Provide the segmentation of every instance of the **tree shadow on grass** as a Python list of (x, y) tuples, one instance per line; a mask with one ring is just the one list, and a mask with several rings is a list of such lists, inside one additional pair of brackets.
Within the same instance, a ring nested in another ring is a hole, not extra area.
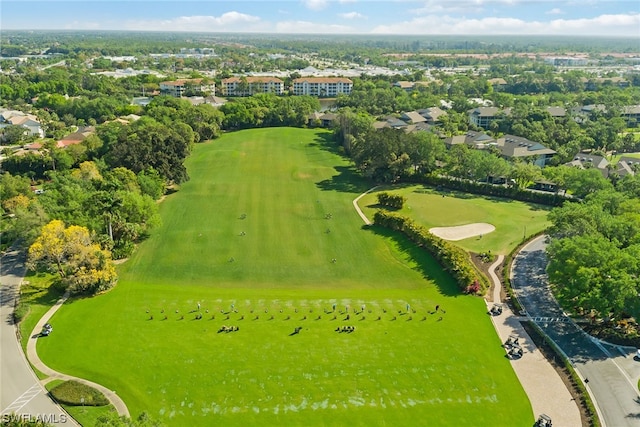
[(319, 148), (320, 149), (342, 157), (347, 158), (341, 145), (336, 142), (333, 138), (333, 133), (328, 132), (326, 133), (320, 133), (316, 135), (316, 136), (310, 144), (310, 146)]
[(317, 182), (316, 185), (321, 191), (337, 191), (358, 194), (363, 192), (375, 185), (363, 178), (357, 173), (353, 167), (349, 166), (336, 166), (334, 169), (336, 170), (337, 174), (328, 179)]
[(451, 275), (445, 271), (435, 259), (424, 249), (418, 246), (399, 232), (375, 225), (364, 226), (368, 230), (379, 236), (392, 241), (397, 244), (398, 250), (403, 254), (407, 256), (418, 264), (413, 268), (420, 272), (425, 279), (433, 281), (442, 295), (452, 297), (462, 295), (462, 293), (455, 282)]
[[(31, 283), (22, 285), (20, 291), (20, 299), (29, 305), (53, 306), (64, 294), (64, 288), (56, 279), (47, 286), (36, 286)], [(35, 276), (41, 277), (45, 274), (37, 272), (28, 272), (25, 276), (25, 282), (31, 282)]]

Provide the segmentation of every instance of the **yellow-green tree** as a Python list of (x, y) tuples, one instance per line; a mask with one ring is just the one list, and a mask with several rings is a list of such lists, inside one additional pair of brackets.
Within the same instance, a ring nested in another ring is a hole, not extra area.
[(53, 220), (44, 226), (39, 236), (29, 249), (27, 264), (30, 269), (35, 270), (43, 267), (59, 275), (68, 290), (75, 293), (86, 292), (95, 293), (108, 289), (115, 284), (117, 277), (112, 261), (110, 252), (101, 248), (98, 244), (94, 243), (87, 228), (73, 225), (67, 228), (62, 220)]

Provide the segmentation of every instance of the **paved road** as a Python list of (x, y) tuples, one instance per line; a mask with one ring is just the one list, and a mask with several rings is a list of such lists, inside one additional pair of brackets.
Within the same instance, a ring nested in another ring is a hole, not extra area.
[(6, 420), (7, 414), (15, 413), (20, 415), (23, 419), (34, 419), (43, 420), (55, 425), (77, 425), (60, 407), (53, 402), (29, 366), (16, 337), (16, 327), (11, 319), (15, 300), (18, 294), (18, 286), (24, 274), (24, 260), (18, 251), (8, 251), (0, 260), (1, 273), (0, 298), (0, 409), (1, 413), (0, 422)]
[[(555, 425), (565, 427), (581, 427), (581, 415), (577, 404), (560, 376), (551, 364), (539, 350), (522, 325), (521, 319), (513, 314), (508, 306), (504, 306), (502, 315), (490, 316), (496, 331), (502, 342), (506, 342), (509, 337), (517, 337), (521, 346), (525, 350), (521, 358), (510, 359), (510, 363), (529, 399), (536, 418), (543, 413), (551, 417)], [(489, 274), (494, 285), (492, 302), (488, 302), (488, 310), (492, 307), (494, 303), (501, 303), (500, 295), (502, 289), (501, 282), (495, 271), (496, 267), (503, 264), (504, 255), (499, 255), (495, 263), (489, 267)]]
[(588, 380), (586, 386), (595, 401), (601, 420), (605, 426), (611, 427), (640, 426), (640, 397), (637, 386), (640, 375), (640, 362), (633, 359), (633, 349), (604, 345), (586, 334), (565, 316), (549, 289), (546, 271), (547, 260), (545, 250), (544, 236), (532, 241), (522, 249), (514, 261), (511, 273), (512, 284), (517, 296), (527, 313), (564, 352), (572, 362), (581, 377)]

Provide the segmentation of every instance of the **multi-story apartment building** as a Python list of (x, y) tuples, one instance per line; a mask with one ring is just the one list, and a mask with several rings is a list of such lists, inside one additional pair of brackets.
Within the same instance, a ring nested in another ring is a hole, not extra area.
[(183, 97), (190, 90), (200, 93), (205, 93), (209, 95), (215, 95), (215, 82), (210, 82), (204, 83), (202, 79), (180, 79), (175, 81), (166, 81), (160, 83), (160, 93), (163, 95), (169, 95), (175, 97)]
[(280, 96), (284, 91), (284, 82), (280, 79), (273, 77), (259, 77), (249, 76), (247, 77), (232, 77), (222, 80), (222, 87), (223, 95), (228, 96), (249, 96), (258, 93), (273, 93)]
[(334, 97), (340, 94), (350, 94), (353, 86), (353, 83), (350, 79), (338, 77), (303, 77), (293, 81), (293, 95), (307, 95), (323, 97)]

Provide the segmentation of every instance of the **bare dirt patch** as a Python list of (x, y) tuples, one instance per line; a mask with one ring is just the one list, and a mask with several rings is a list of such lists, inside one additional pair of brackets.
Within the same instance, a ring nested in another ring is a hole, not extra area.
[(468, 225), (449, 227), (436, 227), (429, 229), (431, 233), (445, 240), (456, 241), (493, 232), (495, 230), (495, 226), (487, 223), (473, 223)]

